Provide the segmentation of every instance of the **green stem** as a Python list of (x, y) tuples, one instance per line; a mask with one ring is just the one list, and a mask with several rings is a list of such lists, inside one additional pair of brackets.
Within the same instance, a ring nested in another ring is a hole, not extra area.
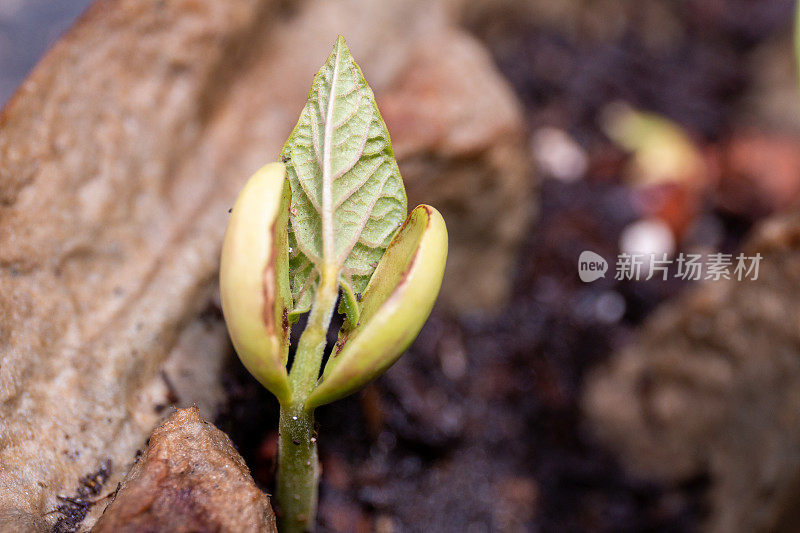
[(316, 514), (317, 495), (319, 471), (316, 441), (314, 434), (314, 421), (313, 412), (306, 411), (300, 406), (285, 408), (282, 405), (279, 424), (279, 456), (277, 497), (279, 505), (279, 532), (284, 533), (301, 533), (313, 530)]
[(305, 401), (316, 385), (326, 342), (326, 338), (338, 294), (338, 270), (325, 267), (309, 317), (306, 328), (301, 336), (289, 377), (292, 390), (292, 401), (285, 405), (281, 405), (279, 427), (279, 449), (277, 491), (279, 511), (279, 530), (283, 533), (300, 533), (313, 530), (315, 523), (319, 473), (313, 411), (305, 409)]

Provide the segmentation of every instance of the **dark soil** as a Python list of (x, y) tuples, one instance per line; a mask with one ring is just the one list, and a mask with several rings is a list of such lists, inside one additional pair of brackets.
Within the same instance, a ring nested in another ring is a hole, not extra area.
[[(749, 84), (739, 65), (754, 46), (789, 27), (793, 2), (732, 1), (717, 9), (719, 2), (698, 0), (669, 4), (683, 25), (683, 35), (667, 50), (651, 51), (632, 22), (619, 40), (604, 43), (582, 42), (501, 13), (483, 15), (472, 29), (487, 42), (526, 106), (531, 129), (550, 124), (566, 129), (587, 148), (591, 168), (588, 178), (572, 185), (544, 178), (539, 201), (540, 217), (532, 226), (519, 259), (513, 300), (497, 317), (459, 318), (435, 312), (410, 351), (384, 376), (361, 393), (317, 411), (323, 471), (319, 519), (322, 531), (696, 531), (704, 516), (707, 479), (700, 477), (671, 488), (631, 477), (587, 432), (579, 407), (584, 375), (621, 345), (657, 305), (685, 288), (685, 282), (616, 282), (611, 276), (588, 285), (577, 280), (575, 260), (583, 249), (615, 257), (621, 230), (639, 215), (632, 193), (619, 178), (624, 158), (601, 133), (597, 117), (606, 103), (621, 99), (677, 120), (702, 143), (718, 142), (730, 133), (735, 105)], [(277, 404), (234, 360), (227, 371), (228, 407), (217, 417), (217, 424), (233, 438), (262, 488), (272, 488), (277, 444)], [(702, 215), (716, 219), (724, 230), (723, 248), (735, 249), (754, 220), (731, 214), (708, 197)], [(554, 73), (545, 55), (557, 54), (568, 66)], [(609, 312), (609, 303), (624, 303), (624, 314)]]

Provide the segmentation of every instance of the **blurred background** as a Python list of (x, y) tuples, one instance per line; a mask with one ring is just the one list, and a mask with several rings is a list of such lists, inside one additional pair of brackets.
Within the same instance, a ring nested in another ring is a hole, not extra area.
[[(797, 292), (800, 178), (800, 94), (792, 45), (792, 0), (477, 0), (470, 2), (344, 2), (366, 13), (352, 20), (319, 3), (276, 3), (288, 26), (259, 41), (261, 56), (232, 60), (221, 89), (203, 97), (248, 100), (262, 111), (245, 126), (233, 106), (199, 103), (203, 117), (239, 117), (209, 136), (207, 153), (222, 153), (242, 136), (255, 148), (229, 165), (243, 178), (257, 161), (269, 161), (298, 114), (312, 72), (324, 58), (331, 39), (302, 40), (306, 35), (343, 32), (375, 91), (397, 151), (412, 203), (424, 201), (442, 209), (451, 231), (452, 251), (441, 302), (413, 347), (390, 372), (360, 394), (319, 410), (323, 469), (319, 522), (322, 531), (790, 531), (800, 527), (795, 509), (800, 500), (800, 414), (795, 414), (800, 386)], [(272, 487), (277, 443), (277, 405), (232, 357), (227, 344), (216, 377), (219, 390), (204, 412), (232, 438), (262, 489)], [(8, 100), (42, 55), (90, 2), (84, 0), (2, 0), (0, 7), (0, 104)], [(760, 281), (695, 282), (678, 278), (673, 264), (667, 279), (615, 280), (614, 273), (618, 253), (735, 253), (764, 254)], [(590, 284), (579, 280), (576, 261), (583, 250), (595, 251), (610, 262), (609, 273)], [(201, 319), (219, 328), (220, 311), (211, 297)], [(274, 92), (258, 101), (260, 83), (268, 83)], [(87, 24), (102, 24), (101, 8)], [(192, 95), (178, 91), (181, 106)]]
[(0, 105), (4, 104), (43, 54), (71, 24), (74, 20), (89, 4), (89, 0), (71, 0), (55, 2), (44, 0), (4, 0), (0, 6)]

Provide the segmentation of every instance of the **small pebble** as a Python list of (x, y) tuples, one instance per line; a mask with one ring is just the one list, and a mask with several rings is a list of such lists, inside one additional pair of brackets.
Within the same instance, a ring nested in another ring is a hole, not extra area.
[(531, 141), (531, 150), (538, 165), (543, 171), (559, 181), (568, 182), (574, 182), (584, 177), (588, 167), (588, 158), (583, 148), (564, 131), (553, 127), (544, 127), (535, 132)]
[(634, 254), (654, 254), (658, 256), (664, 253), (671, 254), (675, 249), (675, 240), (671, 230), (665, 222), (656, 218), (650, 218), (637, 221), (628, 225), (623, 231), (620, 238), (620, 250), (625, 253)]

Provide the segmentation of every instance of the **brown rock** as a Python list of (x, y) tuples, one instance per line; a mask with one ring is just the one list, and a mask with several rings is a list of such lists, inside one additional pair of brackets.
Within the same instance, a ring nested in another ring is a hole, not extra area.
[(642, 329), (638, 339), (590, 379), (584, 407), (598, 434), (621, 455), (622, 461), (636, 473), (676, 482), (708, 473), (711, 479), (711, 511), (706, 530), (717, 532), (796, 531), (800, 526), (798, 487), (800, 483), (800, 281), (800, 213), (796, 212), (765, 223), (744, 250), (746, 255), (762, 254), (758, 280), (709, 282), (661, 309)]
[(719, 156), (720, 179), (715, 192), (718, 203), (728, 211), (743, 217), (756, 217), (790, 208), (800, 197), (800, 135), (765, 133), (757, 131), (741, 131), (734, 133), (728, 141), (718, 150)]
[(127, 475), (120, 488), (93, 530), (98, 533), (108, 532), (166, 531), (179, 532), (204, 531), (255, 532), (276, 531), (275, 518), (267, 496), (256, 487), (244, 462), (227, 436), (211, 424), (202, 419), (196, 407), (177, 411), (154, 431), (145, 452)]
[[(188, 367), (183, 357), (193, 353), (204, 367), (215, 368), (228, 351), (223, 328), (204, 330), (199, 316), (210, 302), (228, 209), (247, 176), (275, 157), (297, 118), (312, 78), (339, 32), (344, 33), (382, 103), (386, 99), (396, 144), (402, 150), (401, 171), (408, 173), (411, 201), (435, 204), (451, 222), (451, 259), (443, 299), (445, 305), (475, 307), (501, 301), (511, 277), (502, 272), (525, 226), (511, 227), (528, 213), (524, 143), (513, 97), (483, 52), (469, 37), (454, 28), (447, 13), (424, 2), (307, 1), (290, 4), (276, 0), (99, 0), (46, 56), (0, 115), (0, 462), (0, 527), (44, 521), (50, 526), (61, 518), (59, 497), (75, 494), (83, 478), (110, 461), (109, 486), (115, 486), (166, 404), (196, 401), (209, 408), (218, 392), (200, 372), (182, 385), (173, 378)], [(455, 104), (432, 120), (424, 143), (416, 143), (417, 131), (402, 124), (424, 122), (419, 111), (398, 104), (426, 99), (426, 110), (451, 101)], [(463, 220), (484, 220), (500, 206), (509, 225), (472, 225), (468, 234), (455, 227)], [(427, 48), (449, 52), (469, 66), (470, 84), (453, 64), (438, 64)], [(454, 296), (466, 286), (475, 290), (469, 299)], [(91, 527), (94, 507), (81, 527)], [(163, 366), (173, 356), (181, 361)], [(426, 85), (426, 76), (439, 81)]]

